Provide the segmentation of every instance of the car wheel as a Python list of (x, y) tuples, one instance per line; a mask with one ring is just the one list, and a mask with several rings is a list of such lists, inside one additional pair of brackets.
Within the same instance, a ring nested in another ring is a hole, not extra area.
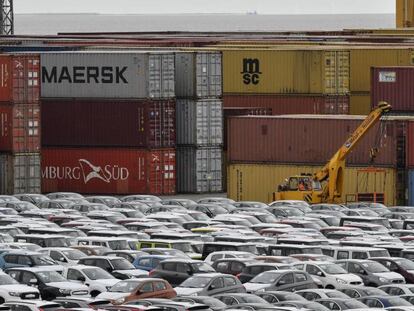
[(2, 297), (0, 297), (0, 304), (1, 306), (4, 302), (5, 304), (5, 299)]
[(93, 291), (89, 294), (93, 297), (99, 296), (98, 295), (102, 292), (97, 291)]

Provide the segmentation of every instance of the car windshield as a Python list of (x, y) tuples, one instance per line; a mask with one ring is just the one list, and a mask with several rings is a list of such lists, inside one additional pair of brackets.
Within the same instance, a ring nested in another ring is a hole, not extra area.
[(2, 275), (4, 274), (0, 275), (0, 285), (4, 285), (19, 284), (18, 282), (8, 275)]
[(125, 240), (116, 240), (114, 241), (108, 241), (108, 246), (113, 250), (125, 250), (129, 249), (128, 244), (129, 243)]
[(192, 264), (192, 267), (195, 273), (202, 272), (213, 272), (215, 271), (212, 267), (207, 264), (203, 262), (198, 262), (200, 263), (196, 263)]
[(408, 270), (414, 270), (414, 262), (410, 261), (412, 260), (404, 259), (397, 259), (399, 260), (395, 260), (395, 263), (402, 267), (403, 269)]
[(413, 306), (413, 305), (404, 299), (399, 297), (392, 297), (388, 298), (387, 296), (389, 302), (391, 306)]
[[(238, 251), (245, 252), (252, 254), (258, 254), (258, 253), (257, 249), (255, 245), (240, 245), (242, 246), (238, 246), (237, 249)], [(239, 257), (238, 255), (237, 257)]]
[(110, 274), (104, 270), (99, 268), (87, 268), (82, 270), (83, 272), (88, 278), (92, 280), (105, 279), (113, 279), (114, 277)]
[(389, 257), (389, 252), (386, 250), (376, 250), (372, 251), (369, 251), (370, 257)]
[(111, 262), (114, 268), (114, 270), (126, 270), (135, 269), (135, 268), (130, 262), (123, 258), (119, 258), (121, 259), (111, 259)]
[(340, 266), (335, 264), (320, 264), (319, 266), (322, 270), (328, 274), (347, 274), (347, 271)]
[(179, 250), (185, 253), (193, 252), (192, 248), (190, 243), (172, 243), (172, 247), (177, 250)]
[(182, 251), (171, 249), (168, 249), (156, 252), (162, 255), (170, 255), (176, 257), (184, 258), (188, 258), (189, 257), (182, 252)]
[(111, 292), (130, 293), (136, 289), (142, 282), (138, 281), (133, 281), (127, 280), (129, 281), (121, 281), (112, 286), (109, 291)]
[(361, 290), (362, 289), (358, 290), (365, 294), (365, 296), (386, 296), (387, 294), (382, 290), (377, 288), (369, 287), (365, 287)]
[(83, 257), (85, 257), (85, 254), (82, 252), (78, 250), (72, 249), (74, 250), (65, 250), (61, 252), (65, 255), (65, 256), (71, 260), (78, 260)]
[(273, 272), (265, 272), (258, 275), (251, 280), (250, 283), (269, 284), (274, 283), (283, 272), (277, 273)]
[(203, 288), (207, 286), (212, 278), (213, 277), (201, 276), (195, 276), (189, 278), (182, 283), (181, 283), (180, 287), (195, 288)]
[(56, 264), (53, 259), (48, 256), (43, 256), (39, 255), (37, 256), (32, 256), (32, 259), (35, 265), (37, 266), (41, 266), (54, 265)]
[(349, 297), (345, 294), (341, 292), (337, 291), (330, 291), (326, 293), (327, 297), (332, 298), (338, 298), (349, 299)]
[[(363, 309), (368, 307), (363, 303), (359, 301), (352, 299), (345, 299), (347, 300), (343, 300), (343, 304), (348, 308), (343, 308), (346, 309)], [(407, 303), (410, 305), (412, 304)]]
[(61, 275), (58, 272), (54, 271), (40, 271), (42, 272), (37, 272), (37, 275), (40, 280), (44, 283), (59, 282), (66, 282), (67, 280)]
[(361, 265), (369, 272), (374, 273), (389, 272), (389, 270), (379, 263), (375, 262), (366, 262)]
[(70, 245), (69, 241), (68, 239), (60, 238), (59, 239), (55, 238), (53, 238), (45, 240), (47, 247), (69, 247)]

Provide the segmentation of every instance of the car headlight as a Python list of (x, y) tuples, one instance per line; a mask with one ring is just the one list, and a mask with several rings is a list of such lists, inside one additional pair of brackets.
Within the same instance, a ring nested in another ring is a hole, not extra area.
[(71, 294), (71, 290), (69, 289), (59, 289), (59, 292), (62, 294), (68, 295)]
[(388, 282), (388, 279), (381, 277), (379, 277), (379, 281), (382, 282)]
[(117, 299), (113, 302), (116, 304), (121, 304), (125, 302), (125, 298), (123, 297), (118, 299)]
[(336, 282), (340, 284), (346, 284), (348, 283), (344, 280), (339, 278), (336, 278)]
[(10, 292), (8, 293), (10, 296), (19, 297), (20, 295), (20, 293), (16, 292)]

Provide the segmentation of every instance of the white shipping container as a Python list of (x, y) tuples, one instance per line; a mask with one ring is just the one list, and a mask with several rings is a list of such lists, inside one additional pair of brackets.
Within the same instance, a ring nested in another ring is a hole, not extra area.
[(176, 105), (177, 145), (196, 145), (200, 146), (215, 145), (223, 145), (223, 124), (222, 101), (218, 99), (202, 99), (198, 100), (194, 99), (178, 99)]
[(41, 97), (46, 98), (101, 98), (150, 99), (171, 98), (175, 97), (175, 84), (174, 53), (166, 52), (136, 52), (132, 53), (114, 52), (62, 52), (60, 53), (46, 53), (41, 55)]
[(181, 52), (176, 54), (176, 66), (176, 96), (180, 98), (205, 98), (222, 97), (222, 56), (221, 52)]

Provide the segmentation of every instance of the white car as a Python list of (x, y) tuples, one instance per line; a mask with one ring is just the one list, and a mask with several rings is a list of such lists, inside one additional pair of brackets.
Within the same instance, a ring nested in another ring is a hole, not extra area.
[(55, 261), (59, 264), (60, 264), (64, 266), (71, 266), (77, 264), (80, 259), (84, 257), (85, 257), (85, 253), (79, 250), (68, 247), (60, 247), (62, 248), (56, 247), (51, 247), (47, 248), (43, 248), (38, 250), (38, 252), (49, 256)]
[(98, 295), (103, 292), (107, 292), (112, 286), (120, 281), (120, 280), (114, 277), (109, 273), (101, 268), (92, 266), (82, 265), (74, 265), (66, 268), (63, 273), (63, 276), (70, 281), (75, 281), (83, 283), (89, 287), (89, 291), (92, 297), (96, 297)]
[(306, 262), (298, 263), (293, 265), (295, 268), (300, 270), (305, 271), (311, 275), (313, 279), (318, 279), (322, 283), (322, 287), (329, 289), (337, 289), (346, 288), (350, 286), (358, 286), (363, 285), (363, 280), (358, 276), (354, 274), (348, 272), (339, 265), (328, 261), (325, 262), (321, 261), (316, 261), (312, 262)]
[(29, 286), (19, 284), (18, 282), (8, 275), (0, 271), (0, 304), (11, 301), (17, 301), (29, 299), (39, 299), (40, 295), (39, 291), (36, 288)]
[(3, 304), (2, 306), (8, 307), (12, 310), (38, 311), (42, 311), (55, 310), (61, 308), (61, 307), (58, 303), (50, 302), (39, 300), (36, 300), (32, 301), (13, 301)]
[(209, 264), (211, 265), (212, 264), (217, 260), (225, 258), (239, 258), (248, 260), (250, 259), (254, 259), (257, 255), (248, 252), (236, 251), (217, 251), (209, 254), (204, 261)]

